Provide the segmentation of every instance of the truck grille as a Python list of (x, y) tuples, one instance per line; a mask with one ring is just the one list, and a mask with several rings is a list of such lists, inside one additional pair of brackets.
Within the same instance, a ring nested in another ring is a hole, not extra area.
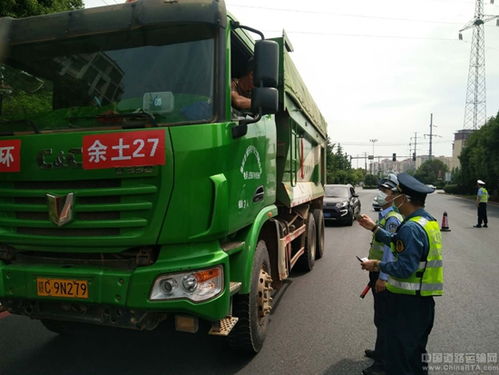
[[(47, 238), (67, 237), (99, 237), (118, 236), (125, 233), (134, 237), (141, 234), (149, 223), (156, 194), (158, 188), (152, 183), (144, 183), (144, 179), (107, 179), (76, 181), (50, 181), (0, 182), (0, 230), (6, 231), (11, 235), (21, 235), (26, 238), (31, 236)], [(71, 192), (74, 193), (73, 216), (72, 221), (60, 227), (50, 221), (46, 193), (63, 196)]]

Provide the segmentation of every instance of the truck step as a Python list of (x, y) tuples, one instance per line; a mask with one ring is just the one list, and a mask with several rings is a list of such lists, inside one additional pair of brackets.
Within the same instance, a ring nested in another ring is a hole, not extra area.
[(226, 317), (213, 323), (211, 328), (209, 332), (207, 332), (211, 335), (222, 336), (228, 336), (231, 331), (236, 324), (240, 318), (229, 316)]
[(231, 296), (238, 292), (240, 290), (242, 283), (240, 282), (232, 282), (231, 280), (230, 285), (230, 292)]

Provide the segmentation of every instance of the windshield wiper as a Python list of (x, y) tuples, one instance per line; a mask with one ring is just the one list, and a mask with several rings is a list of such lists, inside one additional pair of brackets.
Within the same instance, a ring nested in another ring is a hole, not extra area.
[[(34, 131), (36, 134), (40, 134), (39, 130), (33, 121), (28, 119), (21, 119), (19, 120), (0, 120), (0, 126), (11, 124), (27, 124), (31, 127), (32, 127)], [(0, 130), (0, 134), (5, 136), (6, 135), (12, 135), (16, 132), (15, 131), (9, 132), (1, 132), (1, 128)]]
[[(150, 113), (145, 112), (141, 111), (142, 112), (119, 113), (101, 114), (93, 116), (85, 116), (69, 117), (66, 119), (70, 122), (76, 120), (95, 119), (104, 121), (107, 120), (121, 120), (125, 119), (130, 120), (149, 120), (154, 126), (158, 126), (157, 122), (154, 116)], [(137, 127), (137, 124), (126, 124), (121, 127), (126, 128), (130, 128)], [(142, 126), (147, 124), (143, 123)]]

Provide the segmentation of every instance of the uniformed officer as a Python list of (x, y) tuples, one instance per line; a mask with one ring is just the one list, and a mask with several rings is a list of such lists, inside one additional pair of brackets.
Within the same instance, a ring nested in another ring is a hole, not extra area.
[(398, 194), (394, 199), (394, 204), (405, 218), (396, 233), (392, 234), (376, 225), (368, 216), (364, 215), (359, 219), (359, 224), (375, 233), (376, 240), (391, 245), (395, 259), (392, 263), (378, 260), (369, 260), (362, 263), (362, 268), (371, 271), (381, 270), (389, 275), (387, 283), (387, 301), (390, 317), (390, 323), (386, 325), (385, 370), (387, 375), (412, 375), (428, 373), (425, 362), (427, 341), (433, 325), (434, 317), (434, 296), (443, 295), (443, 279), (441, 235), (438, 223), (424, 208), (426, 195), (435, 190), (423, 184), (408, 174), (403, 173), (398, 175)]
[(478, 213), (478, 224), (473, 227), (478, 228), (482, 228), (482, 222), (484, 223), (483, 227), (486, 228), (488, 227), (487, 211), (488, 193), (487, 189), (485, 187), (485, 182), (481, 180), (477, 180), (477, 185), (478, 189), (477, 193), (476, 202)]
[[(370, 284), (372, 289), (374, 304), (374, 323), (377, 330), (376, 334), (375, 349), (373, 350), (365, 349), (365, 355), (375, 361), (371, 366), (362, 371), (364, 375), (373, 375), (384, 369), (383, 349), (385, 343), (384, 330), (383, 326), (389, 322), (389, 312), (387, 308), (387, 297), (386, 284), (388, 277), (387, 273), (374, 271), (369, 273)], [(382, 210), (376, 223), (380, 228), (385, 229), (391, 233), (395, 233), (403, 219), (401, 214), (393, 207), (392, 202), (396, 194), (398, 183), (397, 177), (393, 173), (380, 181), (377, 200), (381, 206)], [(390, 246), (376, 240), (375, 236), (373, 233), (368, 259), (375, 260), (381, 260), (384, 262), (392, 262), (394, 259)]]

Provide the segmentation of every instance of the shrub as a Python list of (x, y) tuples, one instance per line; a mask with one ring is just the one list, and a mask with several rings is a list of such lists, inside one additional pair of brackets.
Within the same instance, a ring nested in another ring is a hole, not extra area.
[(444, 191), (449, 194), (457, 194), (459, 191), (458, 185), (456, 184), (449, 184), (444, 187)]

